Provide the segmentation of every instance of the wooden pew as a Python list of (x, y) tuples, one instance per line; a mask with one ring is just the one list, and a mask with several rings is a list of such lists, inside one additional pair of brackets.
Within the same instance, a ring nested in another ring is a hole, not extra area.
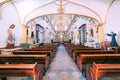
[(70, 44), (65, 44), (66, 47), (67, 45), (67, 49), (71, 54), (75, 49), (88, 48), (92, 48), (94, 47), (89, 47), (80, 45)]
[(37, 46), (36, 47), (29, 49), (24, 49), (24, 51), (40, 51), (42, 53), (50, 53), (50, 58), (51, 60), (53, 56), (54, 57), (55, 54), (58, 46), (58, 44), (47, 44), (49, 45)]
[(87, 47), (71, 47), (70, 51), (71, 51), (72, 54), (74, 51), (75, 50), (102, 50), (99, 48)]
[(17, 51), (13, 51), (13, 55), (38, 55), (47, 54), (45, 55), (49, 56), (50, 60), (52, 60), (52, 55), (53, 55), (52, 51), (38, 51), (32, 50), (34, 51), (30, 50), (26, 51), (22, 50), (15, 50)]
[(89, 69), (87, 70), (89, 70), (87, 74), (87, 78), (86, 76), (87, 80), (98, 80), (99, 77), (110, 77), (117, 78), (115, 77), (120, 78), (120, 64), (96, 64), (94, 61), (91, 68), (90, 66)]
[(83, 47), (81, 48), (72, 48), (71, 51), (70, 51), (72, 56), (74, 56), (73, 53), (80, 50), (81, 51), (82, 50), (86, 51), (87, 50), (102, 50), (100, 48), (96, 48), (86, 47), (87, 48)]
[(50, 54), (50, 58), (51, 60), (54, 56), (56, 52), (57, 46), (58, 45), (54, 46), (47, 46), (37, 47), (30, 49), (24, 49), (24, 51), (40, 51), (42, 53), (49, 53)]
[(73, 43), (71, 47), (70, 45), (72, 44), (66, 44), (67, 47), (66, 48), (70, 54), (72, 56), (73, 56), (73, 52), (76, 50), (101, 50), (101, 48), (97, 48), (85, 46), (79, 45), (73, 45)]
[(83, 69), (82, 65), (85, 64), (92, 64), (92, 62), (101, 63), (114, 63), (112, 62), (116, 63), (120, 63), (120, 54), (80, 54), (77, 58), (77, 64), (80, 70), (82, 71)]
[(0, 77), (33, 77), (34, 80), (42, 80), (42, 74), (44, 66), (43, 65), (39, 65), (36, 63), (34, 64), (0, 64)]
[(117, 50), (120, 55), (120, 45), (117, 49)]
[(3, 64), (7, 63), (11, 64), (18, 63), (18, 64), (23, 63), (21, 64), (25, 63), (30, 64), (28, 63), (32, 64), (36, 62), (39, 64), (44, 64), (46, 69), (48, 68), (49, 62), (49, 57), (48, 56), (44, 54), (45, 55), (0, 55), (0, 63), (4, 63)]
[(76, 57), (80, 55), (78, 54), (114, 54), (116, 52), (113, 50), (74, 50), (73, 55), (73, 60), (76, 61)]

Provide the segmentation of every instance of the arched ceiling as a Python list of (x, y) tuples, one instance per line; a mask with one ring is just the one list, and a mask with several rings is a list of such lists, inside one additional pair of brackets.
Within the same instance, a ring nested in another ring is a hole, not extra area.
[[(91, 1), (85, 0), (0, 0), (0, 7), (9, 5), (9, 4), (13, 4), (11, 5), (15, 7), (13, 7), (16, 11), (20, 20), (21, 24), (25, 24), (29, 21), (43, 15), (60, 13), (69, 14), (76, 14), (85, 16), (90, 17), (95, 19), (100, 23), (105, 23), (106, 17), (108, 13), (110, 8), (112, 5), (114, 1), (118, 1), (116, 0), (89, 0)], [(6, 2), (7, 4), (5, 4)]]

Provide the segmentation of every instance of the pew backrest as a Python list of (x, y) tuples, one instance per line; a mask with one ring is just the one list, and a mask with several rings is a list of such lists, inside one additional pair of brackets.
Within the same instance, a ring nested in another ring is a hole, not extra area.
[(43, 65), (39, 65), (35, 63), (36, 64), (0, 64), (0, 77), (33, 77), (34, 80), (42, 80), (42, 75), (44, 67)]

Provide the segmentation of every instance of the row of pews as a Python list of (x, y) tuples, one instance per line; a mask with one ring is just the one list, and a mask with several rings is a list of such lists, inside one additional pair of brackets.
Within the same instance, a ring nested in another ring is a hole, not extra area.
[[(6, 77), (33, 77), (34, 80), (42, 80), (42, 76), (45, 75), (46, 72), (48, 68), (51, 61), (55, 55), (57, 48), (59, 44), (55, 44), (57, 43), (53, 44), (50, 44), (41, 46), (37, 46), (30, 49), (13, 49), (13, 50), (9, 48), (9, 49), (8, 48), (5, 50), (12, 50), (11, 54), (7, 54), (4, 52), (0, 53), (1, 54), (0, 57), (0, 76), (2, 80), (6, 80)], [(1, 50), (4, 49), (6, 48), (1, 48)]]
[(120, 78), (120, 54), (115, 51), (117, 50), (101, 50), (100, 48), (86, 47), (88, 46), (77, 45), (66, 43), (65, 45), (67, 50), (68, 50), (70, 54), (80, 70), (86, 78), (86, 80), (97, 80), (101, 77), (112, 77), (110, 78), (114, 77), (113, 78), (115, 77)]
[(24, 76), (29, 77), (33, 77), (34, 80), (42, 80), (42, 74), (44, 66), (43, 65), (39, 65), (36, 63), (34, 64), (0, 64), (0, 74), (1, 80), (7, 80), (6, 77), (26, 77)]

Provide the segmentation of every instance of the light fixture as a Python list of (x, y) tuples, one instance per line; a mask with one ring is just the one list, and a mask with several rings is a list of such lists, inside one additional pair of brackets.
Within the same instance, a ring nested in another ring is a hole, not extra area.
[(62, 14), (63, 12), (64, 14), (65, 9), (62, 7), (64, 6), (70, 1), (68, 0), (53, 0), (55, 4), (59, 6), (58, 11), (58, 13)]

